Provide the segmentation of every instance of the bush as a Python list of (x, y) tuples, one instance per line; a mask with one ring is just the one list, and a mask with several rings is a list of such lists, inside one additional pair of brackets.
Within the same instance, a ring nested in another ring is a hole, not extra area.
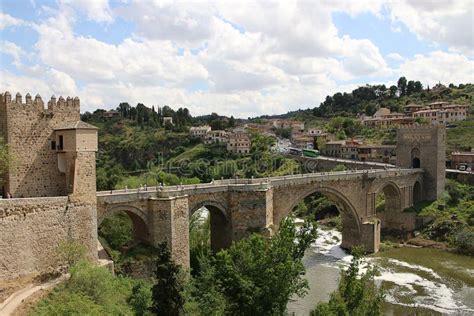
[(151, 290), (149, 286), (143, 283), (139, 283), (133, 287), (131, 296), (127, 299), (130, 306), (134, 309), (136, 315), (138, 316), (151, 315), (150, 308), (152, 304), (152, 295)]
[(57, 251), (58, 257), (60, 258), (61, 262), (65, 264), (68, 268), (71, 267), (80, 261), (86, 259), (86, 247), (82, 244), (76, 241), (72, 240), (63, 240), (58, 244)]
[(376, 286), (374, 282), (374, 277), (378, 271), (374, 267), (369, 266), (366, 272), (359, 276), (360, 269), (362, 261), (361, 256), (361, 250), (355, 249), (353, 254), (353, 258), (349, 267), (346, 271), (342, 271), (338, 289), (331, 294), (329, 302), (318, 304), (315, 309), (311, 312), (310, 316), (343, 315), (352, 315), (357, 316), (374, 315), (381, 315), (381, 305), (384, 299), (384, 292)]
[(472, 228), (465, 227), (455, 234), (453, 240), (454, 244), (459, 252), (462, 253), (470, 255), (474, 255), (474, 232)]
[[(114, 277), (107, 269), (97, 266), (85, 261), (81, 261), (73, 266), (70, 271), (71, 277), (65, 283), (60, 285), (34, 307), (31, 313), (33, 315), (134, 315), (136, 305), (127, 303), (128, 301), (132, 302), (131, 297), (138, 297), (138, 292), (133, 295), (132, 290), (134, 281), (130, 279), (118, 277)], [(142, 289), (139, 291), (146, 291)]]

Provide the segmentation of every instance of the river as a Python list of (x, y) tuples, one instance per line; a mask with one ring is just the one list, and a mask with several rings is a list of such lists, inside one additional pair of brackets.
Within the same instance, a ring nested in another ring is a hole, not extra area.
[[(403, 316), (408, 315), (474, 315), (474, 259), (471, 257), (459, 255), (436, 249), (426, 248), (409, 248), (405, 247), (391, 249), (369, 256), (365, 260), (370, 263), (378, 266), (380, 274), (376, 278), (377, 284), (385, 289), (386, 295), (383, 311), (385, 315)], [(288, 308), (289, 314), (302, 315), (308, 315), (310, 310), (320, 301), (327, 301), (331, 292), (337, 288), (340, 271), (342, 267), (347, 266), (352, 257), (339, 247), (341, 239), (340, 232), (333, 230), (323, 230), (318, 228), (318, 237), (316, 241), (305, 253), (304, 264), (307, 270), (305, 277), (308, 281), (310, 288), (306, 296), (295, 300), (289, 303)]]

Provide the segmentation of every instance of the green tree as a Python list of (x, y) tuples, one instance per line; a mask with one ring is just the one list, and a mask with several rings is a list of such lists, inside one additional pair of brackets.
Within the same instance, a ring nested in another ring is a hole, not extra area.
[(77, 241), (70, 239), (72, 240), (64, 240), (59, 243), (56, 251), (61, 262), (65, 264), (69, 268), (73, 266), (82, 260), (86, 259), (86, 250), (87, 252), (86, 246)]
[(182, 276), (180, 267), (171, 259), (171, 254), (164, 242), (158, 246), (158, 254), (156, 264), (156, 271), (155, 276), (157, 280), (156, 284), (152, 287), (152, 298), (153, 302), (151, 311), (157, 315), (167, 315), (171, 316), (180, 315), (183, 311), (185, 301), (184, 298), (184, 280)]
[(228, 304), (226, 312), (236, 315), (266, 315), (283, 314), (290, 299), (293, 295), (304, 296), (308, 287), (307, 281), (303, 277), (305, 270), (302, 260), (305, 251), (316, 238), (316, 225), (311, 222), (307, 222), (297, 231), (293, 219), (287, 218), (281, 222), (279, 231), (270, 239), (266, 238), (260, 234), (254, 234), (247, 238), (233, 244), (229, 249), (220, 251), (217, 255), (213, 264), (215, 268), (214, 276), (216, 284), (219, 284)]
[(98, 232), (99, 237), (104, 238), (108, 245), (114, 250), (118, 250), (128, 242), (133, 239), (132, 232), (133, 234), (133, 229), (131, 220), (127, 214), (122, 212), (106, 218), (105, 218), (99, 227)]
[(151, 290), (149, 286), (148, 286), (141, 281), (132, 288), (132, 292), (130, 296), (127, 301), (129, 305), (133, 308), (136, 316), (142, 316), (151, 314), (150, 310), (152, 302)]
[(220, 284), (216, 279), (216, 268), (210, 255), (200, 255), (198, 258), (199, 272), (188, 285), (186, 289), (186, 293), (187, 299), (185, 307), (185, 314), (192, 315), (198, 315), (207, 316), (211, 315), (216, 316), (224, 315), (228, 304), (226, 298), (222, 292)]
[(400, 96), (405, 96), (407, 92), (407, 79), (404, 77), (400, 77), (397, 83), (398, 91)]
[(389, 96), (392, 98), (396, 97), (397, 91), (398, 91), (398, 87), (394, 85), (392, 85), (391, 87), (390, 85), (389, 92)]
[(354, 249), (353, 254), (353, 258), (347, 270), (341, 272), (341, 277), (339, 283), (338, 289), (331, 294), (329, 302), (321, 303), (317, 305), (315, 309), (311, 312), (311, 316), (335, 315), (340, 316), (350, 315), (357, 316), (374, 316), (381, 315), (381, 305), (384, 300), (384, 294), (382, 290), (378, 288), (374, 282), (374, 278), (377, 273), (376, 267), (368, 266), (367, 271), (360, 276), (360, 271), (362, 260), (361, 249)]

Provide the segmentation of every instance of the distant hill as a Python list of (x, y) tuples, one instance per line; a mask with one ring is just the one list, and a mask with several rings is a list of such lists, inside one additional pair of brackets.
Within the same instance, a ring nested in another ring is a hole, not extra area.
[(407, 80), (404, 76), (398, 80), (398, 84), (388, 87), (384, 85), (369, 85), (361, 86), (349, 93), (343, 92), (338, 92), (331, 96), (327, 96), (325, 100), (317, 107), (293, 111), (280, 115), (265, 115), (251, 120), (270, 118), (288, 118), (301, 120), (307, 122), (329, 118), (337, 116), (355, 117), (359, 113), (363, 113), (367, 115), (372, 115), (381, 107), (388, 108), (393, 112), (401, 112), (404, 106), (411, 103), (422, 104), (426, 104), (437, 101), (448, 101), (459, 104), (466, 104), (471, 105), (471, 114), (474, 114), (474, 85), (469, 83), (457, 86), (452, 84), (446, 86), (439, 84), (433, 87), (423, 87), (420, 81)]

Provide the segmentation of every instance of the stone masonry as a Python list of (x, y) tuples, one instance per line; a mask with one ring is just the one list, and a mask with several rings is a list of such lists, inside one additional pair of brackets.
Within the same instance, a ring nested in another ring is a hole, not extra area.
[(0, 192), (0, 196), (10, 191), (14, 199), (0, 199), (0, 280), (11, 279), (27, 275), (33, 276), (54, 271), (60, 266), (57, 251), (58, 243), (66, 241), (74, 241), (85, 245), (89, 256), (97, 259), (97, 226), (95, 157), (97, 149), (97, 128), (80, 121), (80, 102), (78, 98), (51, 98), (46, 109), (40, 95), (36, 96), (34, 101), (28, 93), (23, 104), (20, 93), (12, 100), (10, 93), (0, 94), (0, 136), (6, 141), (13, 156), (13, 161), (2, 182), (4, 186)]
[[(188, 185), (159, 188), (149, 188), (145, 191), (135, 190), (97, 193), (99, 220), (118, 210), (125, 211), (131, 215), (135, 227), (144, 227), (145, 234), (139, 232), (135, 235), (154, 245), (163, 242), (167, 242), (176, 261), (185, 266), (189, 266), (189, 240), (188, 225), (189, 217), (199, 208), (204, 206), (210, 210), (211, 220), (211, 243), (214, 250), (230, 246), (232, 241), (241, 239), (252, 232), (261, 232), (268, 236), (276, 232), (282, 219), (286, 217), (302, 199), (316, 192), (322, 193), (336, 204), (342, 215), (343, 228), (342, 237), (342, 247), (349, 248), (355, 245), (363, 245), (367, 251), (374, 252), (378, 251), (380, 240), (380, 232), (381, 228), (411, 231), (415, 226), (415, 215), (402, 211), (420, 200), (433, 200), (438, 196), (444, 186), (444, 157), (439, 153), (444, 152), (444, 130), (440, 128), (432, 129), (411, 128), (399, 131), (398, 142), (399, 154), (398, 168), (371, 170), (356, 170), (341, 172), (329, 172), (260, 179), (237, 179), (216, 181), (211, 184)], [(377, 196), (380, 192), (384, 193), (386, 203), (385, 210), (377, 213), (375, 205)], [(413, 166), (413, 158), (421, 157), (421, 166)], [(413, 148), (416, 157), (406, 158), (406, 150), (411, 154)]]
[[(189, 266), (189, 217), (203, 205), (211, 211), (211, 243), (214, 250), (228, 247), (231, 243), (257, 231), (269, 237), (276, 232), (281, 222), (303, 198), (316, 192), (322, 193), (334, 202), (342, 214), (343, 229), (342, 247), (349, 248), (355, 245), (364, 245), (367, 251), (376, 252), (379, 248), (381, 228), (409, 230), (414, 228), (414, 217), (402, 210), (422, 200), (435, 200), (444, 188), (444, 154), (445, 131), (441, 128), (430, 129), (412, 128), (398, 131), (397, 168), (388, 169), (314, 173), (261, 179), (237, 179), (221, 180), (208, 184), (150, 188), (139, 190), (96, 192), (95, 179), (95, 154), (97, 150), (97, 129), (79, 120), (79, 99), (52, 98), (45, 110), (40, 96), (33, 101), (28, 94), (24, 104), (19, 94), (13, 101), (7, 91), (0, 96), (0, 134), (12, 148), (15, 161), (5, 178), (5, 189), (14, 194), (15, 199), (0, 200), (0, 279), (10, 279), (26, 275), (36, 275), (56, 269), (59, 264), (55, 251), (60, 240), (73, 240), (86, 245), (90, 257), (97, 258), (97, 227), (106, 217), (118, 212), (126, 212), (132, 219), (135, 237), (155, 246), (163, 242), (167, 243), (175, 260), (185, 267)], [(386, 203), (385, 210), (378, 214), (375, 207), (376, 197), (379, 192), (384, 192)]]

